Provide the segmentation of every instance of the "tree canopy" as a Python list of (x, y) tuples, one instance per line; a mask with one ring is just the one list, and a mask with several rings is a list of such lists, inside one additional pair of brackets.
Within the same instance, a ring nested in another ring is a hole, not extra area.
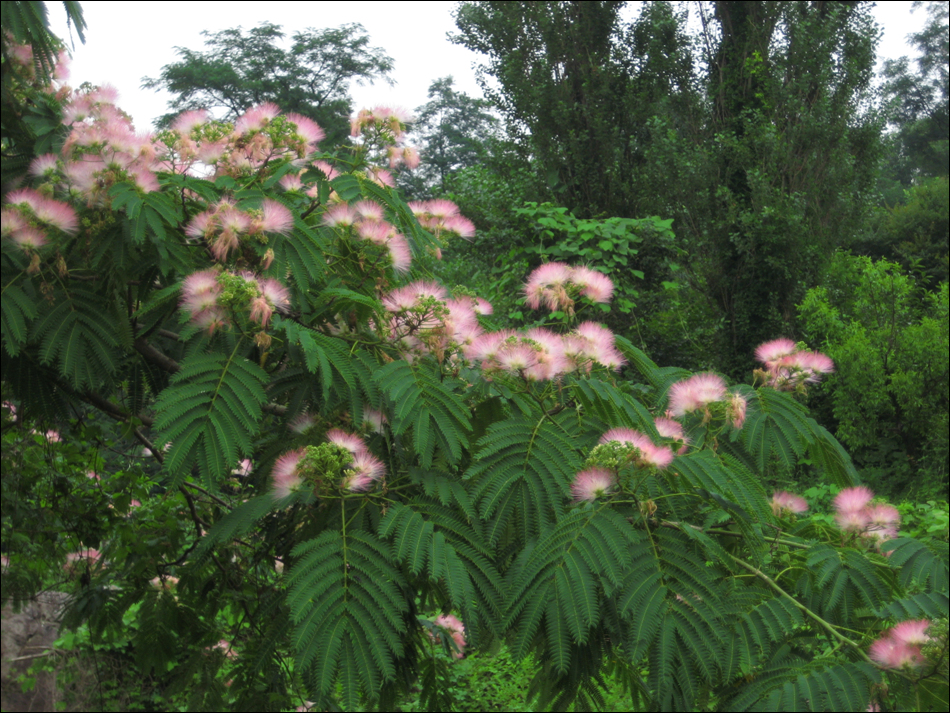
[(143, 78), (143, 88), (163, 88), (175, 95), (171, 103), (171, 112), (158, 119), (159, 126), (166, 126), (183, 110), (204, 109), (219, 112), (222, 119), (233, 120), (252, 106), (273, 101), (284, 110), (314, 119), (327, 133), (327, 140), (339, 144), (348, 133), (351, 102), (348, 92), (351, 82), (391, 81), (388, 76), (393, 62), (380, 47), (372, 47), (363, 27), (355, 22), (330, 29), (309, 29), (292, 33), (289, 47), (281, 46), (286, 35), (279, 25), (266, 22), (246, 32), (239, 27), (214, 33), (204, 32), (206, 51), (199, 51), (178, 47), (179, 61), (164, 66), (158, 78)]

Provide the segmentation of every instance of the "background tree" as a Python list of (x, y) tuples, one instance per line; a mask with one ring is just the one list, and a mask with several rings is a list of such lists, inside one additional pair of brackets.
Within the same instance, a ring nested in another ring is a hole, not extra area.
[(429, 196), (446, 194), (449, 178), (460, 170), (474, 166), (487, 155), (490, 143), (495, 136), (498, 119), (487, 110), (489, 101), (471, 97), (454, 89), (452, 76), (432, 81), (428, 91), (429, 102), (416, 108), (411, 135), (419, 147), (424, 161), (410, 174), (404, 174), (401, 181), (412, 195)]
[(204, 32), (207, 50), (203, 52), (177, 47), (180, 61), (164, 66), (159, 78), (143, 78), (143, 88), (163, 88), (177, 96), (169, 103), (172, 111), (156, 120), (159, 127), (166, 127), (181, 111), (202, 108), (213, 111), (223, 119), (232, 120), (252, 106), (268, 101), (278, 104), (283, 110), (300, 114), (314, 120), (325, 130), (327, 143), (338, 144), (348, 135), (351, 101), (348, 92), (351, 81), (359, 84), (381, 80), (392, 83), (388, 75), (394, 64), (381, 48), (371, 47), (363, 26), (352, 23), (333, 29), (309, 29), (292, 34), (290, 48), (281, 47), (285, 34), (279, 25), (264, 23), (244, 33), (240, 27), (214, 33)]
[[(950, 131), (948, 120), (948, 67), (950, 60), (948, 53), (948, 19), (950, 15), (950, 3), (933, 1), (926, 4), (928, 20), (923, 30), (908, 37), (919, 52), (913, 63), (907, 56), (885, 62), (883, 71), (885, 95), (889, 110), (888, 120), (894, 131), (890, 138), (883, 179), (886, 199), (890, 203), (903, 201), (900, 191), (894, 192), (892, 181), (907, 189), (918, 179), (948, 175), (948, 135)], [(913, 3), (913, 10), (919, 10), (925, 3), (918, 1)]]
[[(875, 31), (866, 6), (852, 2), (719, 2), (700, 5), (701, 34), (689, 38), (684, 17), (666, 3), (650, 3), (628, 28), (619, 19), (620, 3), (466, 3), (457, 10), (458, 42), (488, 57), (482, 72), (486, 94), (503, 110), (512, 135), (533, 164), (548, 196), (581, 217), (594, 214), (629, 217), (653, 214), (673, 219), (691, 288), (714, 305), (725, 331), (703, 358), (726, 370), (738, 369), (764, 335), (794, 329), (795, 305), (840, 241), (849, 241), (861, 229), (877, 164), (880, 126), (865, 101), (873, 72)], [(649, 276), (657, 285), (671, 278), (655, 254)], [(639, 259), (650, 260), (652, 247), (646, 244)]]

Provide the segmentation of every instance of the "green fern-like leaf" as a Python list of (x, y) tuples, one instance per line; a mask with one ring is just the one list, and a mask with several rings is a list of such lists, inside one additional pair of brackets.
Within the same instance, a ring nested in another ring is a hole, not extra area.
[(356, 530), (347, 532), (327, 531), (315, 539), (296, 546), (293, 555), (299, 558), (288, 579), (289, 592), (287, 601), (296, 626), (295, 643), (300, 670), (305, 672), (311, 688), (318, 695), (327, 696), (335, 680), (342, 682), (345, 701), (358, 701), (359, 692), (373, 700), (383, 682), (392, 680), (395, 675), (394, 661), (404, 654), (402, 635), (407, 629), (405, 616), (409, 608), (403, 593), (405, 583), (398, 569), (394, 567), (388, 544), (365, 532)]
[(60, 293), (54, 306), (44, 313), (34, 322), (31, 338), (40, 343), (39, 357), (44, 364), (56, 364), (61, 374), (77, 389), (96, 386), (102, 381), (104, 376), (113, 374), (117, 368), (119, 340), (114, 329), (114, 323), (118, 321), (118, 316), (108, 306), (104, 309), (101, 298), (93, 293), (79, 289), (70, 291), (68, 296)]
[(948, 592), (948, 546), (946, 542), (933, 541), (926, 544), (910, 538), (898, 538), (882, 544), (882, 551), (889, 553), (889, 562), (891, 566), (900, 567), (899, 579), (902, 586), (907, 587), (915, 584), (928, 587), (931, 591)]
[(919, 593), (909, 597), (892, 602), (878, 611), (878, 616), (882, 618), (892, 618), (899, 621), (908, 619), (923, 618), (929, 618), (938, 619), (946, 616), (950, 605), (950, 598), (946, 592), (930, 592), (928, 593)]
[(805, 408), (789, 396), (768, 387), (764, 387), (750, 393), (749, 404), (745, 423), (738, 437), (756, 461), (758, 471), (764, 472), (771, 456), (776, 456), (785, 466), (792, 467), (797, 463), (797, 459), (814, 440), (812, 425)]
[(21, 287), (14, 284), (9, 284), (4, 288), (0, 302), (0, 332), (2, 336), (4, 348), (10, 356), (16, 356), (27, 341), (29, 333), (29, 324), (38, 314), (33, 300), (28, 297)]
[(547, 654), (555, 663), (555, 670), (560, 674), (565, 674), (570, 657), (569, 644), (585, 644), (592, 629), (599, 623), (601, 611), (599, 592), (606, 586), (616, 589), (621, 585), (626, 567), (625, 559), (617, 559), (611, 554), (615, 549), (627, 550), (637, 542), (632, 530), (624, 518), (609, 510), (596, 510), (592, 508), (577, 508), (566, 515), (532, 548), (526, 550), (509, 572), (508, 599), (510, 606), (505, 625), (517, 630), (513, 652), (518, 657), (527, 653), (544, 618)]
[(606, 381), (591, 379), (578, 379), (573, 382), (576, 394), (584, 409), (586, 414), (593, 415), (611, 426), (627, 427), (637, 429), (650, 436), (655, 440), (659, 438), (652, 415), (644, 406)]
[(480, 440), (474, 461), (465, 476), (476, 480), (474, 495), (483, 518), (492, 520), (488, 540), (494, 545), (518, 512), (521, 527), (526, 537), (536, 534), (563, 513), (570, 483), (581, 465), (572, 440), (577, 434), (576, 423), (544, 417), (538, 420), (516, 417), (493, 424), (485, 437)]
[(456, 463), (461, 459), (463, 450), (468, 446), (467, 432), (472, 430), (470, 414), (462, 399), (450, 388), (455, 382), (449, 379), (442, 379), (433, 366), (421, 360), (411, 364), (403, 360), (396, 360), (379, 370), (375, 378), (383, 392), (387, 394), (393, 405), (392, 430), (398, 436), (412, 429), (414, 446), (423, 467), (427, 468), (432, 465), (436, 446), (449, 463)]
[(195, 354), (184, 360), (179, 371), (157, 399), (155, 428), (159, 431), (162, 441), (172, 443), (165, 464), (175, 483), (180, 482), (196, 464), (206, 483), (212, 485), (224, 478), (243, 456), (251, 455), (253, 438), (257, 432), (262, 413), (261, 408), (266, 399), (263, 386), (267, 379), (266, 373), (253, 363), (237, 355), (236, 350), (231, 354)]

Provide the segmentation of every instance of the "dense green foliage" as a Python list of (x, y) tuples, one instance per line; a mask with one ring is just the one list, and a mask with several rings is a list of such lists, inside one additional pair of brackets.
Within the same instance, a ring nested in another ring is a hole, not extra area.
[(887, 493), (911, 495), (923, 500), (937, 496), (947, 499), (948, 443), (948, 401), (950, 389), (946, 355), (950, 353), (947, 282), (943, 282), (934, 294), (920, 290), (913, 279), (893, 263), (840, 254), (822, 286), (809, 291), (801, 307), (806, 334), (835, 360), (837, 371), (824, 386), (831, 400), (838, 436), (868, 469), (863, 475), (875, 488)]
[[(782, 338), (760, 346), (751, 380), (659, 365), (632, 341), (589, 319), (621, 327), (643, 302), (641, 283), (676, 305), (687, 281), (707, 289), (718, 259), (778, 255), (790, 233), (826, 219), (836, 203), (808, 203), (806, 187), (790, 188), (742, 163), (809, 147), (804, 132), (856, 128), (836, 112), (864, 82), (862, 14), (842, 4), (718, 3), (720, 70), (741, 80), (717, 111), (720, 145), (714, 164), (736, 180), (706, 185), (701, 200), (725, 200), (736, 209), (707, 223), (688, 278), (672, 282), (687, 248), (676, 244), (669, 217), (533, 203), (505, 205), (504, 182), (475, 166), (463, 170), (456, 186), (492, 187), (480, 223), (508, 211), (522, 238), (505, 246), (509, 277), (494, 317), (479, 288), (491, 278), (437, 261), (474, 228), (448, 201), (406, 202), (381, 164), (411, 163), (404, 115), (381, 107), (355, 115), (356, 141), (325, 152), (309, 119), (256, 105), (227, 122), (190, 112), (155, 136), (138, 135), (103, 90), (62, 91), (20, 62), (11, 82), (36, 108), (37, 155), (24, 185), (3, 195), (2, 291), (3, 602), (23, 603), (45, 586), (69, 590), (65, 644), (106, 656), (141, 682), (145, 706), (197, 709), (455, 709), (482, 704), (457, 682), (493, 652), (527, 679), (526, 705), (536, 709), (731, 710), (945, 709), (948, 694), (948, 555), (946, 506), (935, 501), (897, 509), (858, 484), (875, 481), (873, 450), (890, 436), (865, 415), (892, 405), (905, 458), (936, 473), (946, 460), (947, 290), (922, 291), (894, 265), (843, 256), (801, 309), (814, 346), (824, 346), (838, 361), (830, 403), (843, 442), (858, 449), (860, 473), (840, 441), (804, 405), (823, 396), (815, 382), (834, 368), (826, 357)], [(608, 94), (594, 68), (610, 54), (614, 3), (482, 4), (507, 20), (485, 30), (525, 28), (558, 50), (540, 65), (565, 73), (576, 100)], [(802, 92), (798, 51), (818, 65), (810, 113), (778, 137), (761, 132), (805, 95), (779, 95), (779, 70)], [(662, 3), (631, 31), (647, 47), (655, 25), (676, 45), (680, 23)], [(548, 184), (583, 197), (596, 179), (593, 163), (572, 174), (569, 163)], [(771, 29), (735, 20), (748, 10), (808, 42), (770, 45)], [(815, 180), (850, 182), (848, 150), (842, 151)], [(772, 490), (793, 472), (814, 483), (806, 498)], [(738, 231), (733, 254), (710, 249), (727, 222)], [(726, 362), (743, 375), (753, 370), (751, 341)], [(765, 268), (728, 299), (752, 295), (771, 278)], [(821, 64), (844, 49), (858, 54), (854, 65)], [(537, 190), (530, 160), (510, 169)], [(575, 135), (594, 149), (607, 125)], [(802, 288), (797, 254), (781, 264)], [(602, 46), (585, 59), (585, 32)], [(451, 293), (434, 275), (459, 276)], [(608, 174), (613, 157), (595, 153)]]
[(251, 107), (266, 102), (274, 102), (287, 112), (294, 112), (315, 120), (327, 133), (327, 139), (333, 145), (342, 142), (349, 132), (349, 118), (352, 108), (348, 90), (351, 82), (387, 81), (394, 62), (379, 48), (371, 47), (363, 26), (354, 23), (331, 29), (298, 31), (293, 33), (291, 46), (285, 49), (279, 45), (285, 34), (277, 24), (265, 23), (246, 32), (236, 28), (213, 33), (205, 32), (207, 50), (203, 52), (179, 47), (177, 51), (181, 60), (163, 67), (159, 78), (143, 78), (143, 88), (163, 88), (175, 95), (171, 105), (172, 112), (158, 119), (156, 124), (164, 129), (182, 110), (203, 109), (215, 111), (219, 118), (232, 121)]
[(867, 105), (874, 59), (875, 31), (866, 6), (859, 3), (700, 3), (701, 37), (688, 36), (685, 14), (677, 14), (669, 3), (649, 3), (629, 26), (621, 21), (619, 2), (463, 3), (458, 10), (459, 42), (486, 55), (483, 71), (485, 93), (503, 110), (513, 136), (551, 199), (581, 217), (658, 215), (673, 219), (681, 248), (687, 251), (691, 286), (714, 304), (725, 328), (714, 349), (717, 366), (737, 376), (742, 373), (755, 345), (794, 326), (795, 305), (817, 278), (835, 246), (859, 236), (870, 203), (880, 145), (881, 122)]

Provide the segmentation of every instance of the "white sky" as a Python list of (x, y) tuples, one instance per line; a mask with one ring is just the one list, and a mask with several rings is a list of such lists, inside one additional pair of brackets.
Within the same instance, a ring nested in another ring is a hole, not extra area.
[[(356, 21), (366, 28), (372, 46), (381, 47), (396, 61), (392, 77), (398, 83), (393, 87), (383, 84), (350, 87), (355, 109), (378, 104), (397, 105), (412, 109), (427, 102), (427, 88), (433, 80), (451, 74), (455, 78), (456, 88), (476, 97), (481, 95), (473, 70), (482, 56), (449, 42), (446, 35), (457, 30), (451, 15), (455, 2), (245, 2), (160, 2), (156, 3), (106, 2), (87, 0), (81, 3), (88, 27), (85, 46), (76, 40), (69, 84), (75, 87), (85, 81), (116, 86), (120, 95), (118, 105), (132, 116), (139, 131), (151, 129), (151, 120), (167, 111), (168, 94), (139, 88), (143, 77), (159, 77), (163, 65), (177, 61), (175, 46), (204, 51), (202, 29), (213, 32), (240, 26), (248, 30), (266, 21), (281, 25), (288, 35), (299, 29), (335, 27)], [(874, 14), (883, 31), (878, 60), (915, 54), (904, 42), (907, 35), (922, 28), (927, 16), (923, 8), (911, 14), (911, 2), (889, 1), (874, 7)], [(62, 3), (49, 2), (51, 31), (69, 41)]]

